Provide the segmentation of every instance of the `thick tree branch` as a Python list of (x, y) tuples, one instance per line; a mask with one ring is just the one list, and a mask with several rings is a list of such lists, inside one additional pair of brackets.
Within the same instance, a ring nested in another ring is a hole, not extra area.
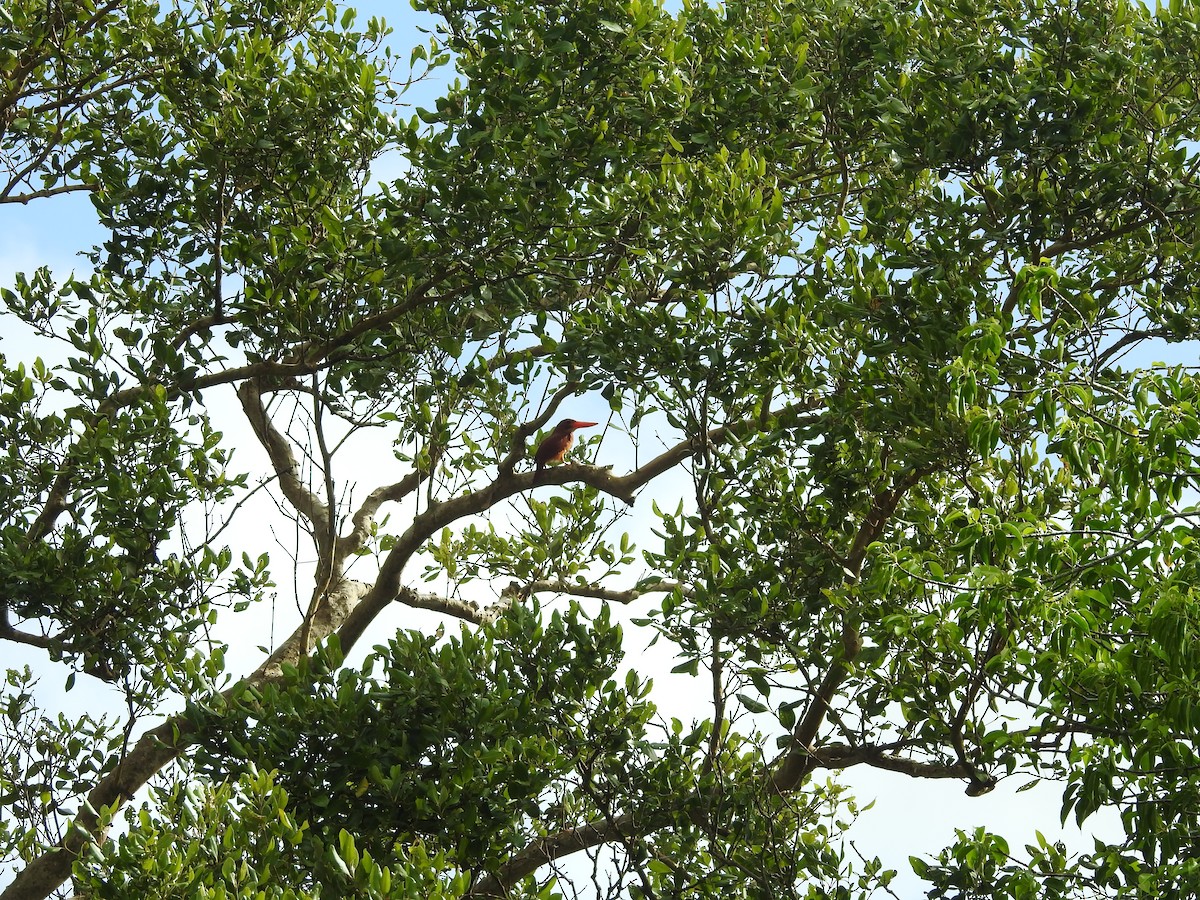
[[(427, 475), (428, 471), (417, 470), (410, 473), (397, 482), (377, 488), (370, 493), (353, 515), (351, 519), (351, 529), (348, 535), (338, 538), (337, 557), (342, 559), (364, 546), (369, 537), (376, 513), (384, 503), (399, 501), (416, 490)], [(431, 467), (436, 464), (431, 461)]]
[(1154, 339), (1164, 339), (1169, 337), (1170, 333), (1167, 328), (1150, 328), (1148, 329), (1135, 329), (1126, 332), (1115, 342), (1100, 353), (1093, 364), (1093, 371), (1101, 369), (1128, 347), (1145, 340)]
[(847, 567), (853, 574), (853, 578), (857, 578), (869, 546), (880, 537), (903, 496), (923, 478), (935, 471), (933, 466), (924, 466), (913, 470), (901, 479), (889, 490), (884, 491), (877, 495), (868, 514), (858, 532), (846, 562)]
[[(541, 867), (569, 855), (604, 844), (624, 840), (635, 827), (632, 817), (625, 814), (612, 820), (600, 819), (537, 839), (516, 854), (498, 870), (476, 884), (468, 893), (467, 897), (490, 898), (506, 897), (509, 888)], [(955, 779), (972, 778), (974, 773), (962, 764), (944, 764), (918, 761), (888, 752), (885, 747), (837, 745), (814, 750), (811, 755), (813, 768), (843, 769), (862, 764), (922, 779)], [(647, 834), (662, 826), (652, 821), (636, 826), (638, 834)]]
[(723, 734), (725, 723), (726, 695), (723, 675), (724, 661), (720, 635), (713, 630), (711, 634), (713, 644), (711, 654), (710, 672), (712, 689), (713, 717), (707, 752), (701, 770), (704, 775), (710, 772), (716, 764)]
[(308, 655), (311, 620), (318, 606), (325, 602), (329, 590), (335, 578), (343, 573), (336, 568), (339, 562), (335, 549), (338, 540), (336, 517), (336, 489), (334, 484), (332, 455), (325, 435), (323, 413), (324, 407), (318, 389), (317, 376), (313, 374), (311, 390), (313, 401), (313, 426), (320, 455), (320, 463), (325, 491), (325, 498), (322, 508), (325, 520), (313, 524), (319, 550), (314, 589), (301, 626), (299, 652), (303, 655)]
[[(680, 442), (624, 477), (612, 479), (607, 492), (619, 497), (627, 496), (632, 497), (636, 491), (655, 478), (673, 468), (699, 451), (703, 441), (699, 439)], [(816, 417), (803, 418), (802, 414), (819, 408), (822, 404), (822, 398), (814, 398), (790, 404), (770, 414), (784, 428), (817, 421)], [(760, 416), (717, 427), (707, 433), (706, 440), (709, 445), (725, 443), (732, 438), (739, 438), (763, 429)], [(544, 472), (543, 483), (555, 483)]]
[(474, 602), (447, 597), (426, 592), (419, 592), (411, 588), (402, 588), (395, 601), (411, 607), (442, 613), (478, 625), (483, 625), (494, 621), (509, 604), (504, 602), (485, 607), (481, 607)]
[(73, 862), (81, 854), (88, 844), (100, 839), (98, 810), (120, 807), (156, 773), (173, 760), (192, 739), (192, 725), (181, 717), (173, 717), (156, 728), (142, 736), (132, 750), (91, 791), (81, 809), (69, 825), (65, 836), (59, 845), (29, 862), (0, 895), (0, 900), (39, 900), (49, 896), (70, 877)]
[(26, 541), (30, 545), (43, 538), (50, 532), (58, 518), (69, 506), (68, 500), (72, 469), (65, 465), (57, 474), (52, 484), (43, 508), (26, 533)]
[(246, 681), (251, 684), (280, 677), (284, 662), (296, 666), (312, 646), (319, 643), (339, 628), (370, 589), (369, 584), (349, 579), (341, 579), (336, 581), (323, 592), (319, 602), (314, 605), (306, 619), (253, 674)]
[(1079, 240), (1058, 240), (1043, 249), (1041, 255), (1046, 258), (1051, 259), (1064, 254), (1092, 248), (1108, 241), (1131, 233), (1161, 220), (1163, 215), (1161, 211), (1155, 210), (1152, 214), (1139, 217), (1121, 226), (1097, 233)]
[[(504, 898), (511, 887), (540, 868), (572, 854), (604, 844), (624, 840), (635, 826), (632, 816), (625, 815), (610, 820), (600, 819), (537, 839), (512, 857), (508, 862), (472, 887), (466, 896), (476, 898)], [(812, 755), (814, 767), (841, 769), (863, 764), (916, 778), (935, 779), (953, 779), (970, 778), (973, 772), (959, 764), (942, 764), (919, 761), (889, 753), (883, 747), (838, 745), (814, 751)], [(660, 826), (652, 821), (638, 827), (638, 833), (647, 834)]]
[(838, 689), (849, 674), (862, 645), (858, 630), (847, 621), (843, 626), (842, 645), (838, 657), (832, 662), (816, 692), (810, 701), (805, 714), (793, 730), (789, 748), (770, 780), (771, 789), (778, 793), (785, 793), (795, 789), (812, 767), (813, 743), (822, 723), (832, 707), (833, 699)]
[[(94, 422), (118, 410), (141, 402), (149, 392), (162, 388), (166, 393), (165, 400), (171, 401), (188, 394), (227, 384), (258, 381), (260, 386), (252, 389), (260, 393), (261, 386), (279, 379), (298, 378), (322, 371), (336, 362), (336, 352), (372, 329), (386, 327), (404, 315), (429, 302), (451, 300), (465, 292), (466, 288), (458, 288), (446, 294), (433, 294), (433, 290), (452, 274), (447, 271), (419, 286), (404, 302), (366, 318), (338, 336), (327, 341), (299, 347), (294, 359), (284, 362), (260, 361), (198, 376), (180, 378), (173, 383), (143, 383), (116, 392), (101, 403), (94, 417)], [(30, 543), (44, 537), (67, 507), (74, 467), (68, 464), (60, 471), (51, 487), (45, 506), (26, 534)], [(222, 324), (227, 318), (206, 317), (202, 322), (206, 325)], [(247, 401), (238, 390), (244, 406)], [(252, 425), (257, 417), (250, 415)], [(309, 517), (315, 523), (322, 519)]]
[(49, 650), (61, 650), (64, 645), (63, 639), (58, 637), (39, 635), (19, 630), (11, 625), (9, 621), (9, 614), (8, 601), (4, 600), (0, 602), (0, 640), (7, 640)]

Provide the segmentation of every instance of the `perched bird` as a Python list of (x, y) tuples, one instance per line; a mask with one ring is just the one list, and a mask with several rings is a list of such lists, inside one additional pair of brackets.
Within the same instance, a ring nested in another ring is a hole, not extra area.
[(567, 418), (560, 421), (552, 432), (539, 444), (535, 456), (536, 467), (533, 482), (537, 484), (547, 463), (557, 463), (562, 461), (566, 453), (574, 443), (574, 431), (579, 428), (594, 426), (598, 422), (585, 422)]

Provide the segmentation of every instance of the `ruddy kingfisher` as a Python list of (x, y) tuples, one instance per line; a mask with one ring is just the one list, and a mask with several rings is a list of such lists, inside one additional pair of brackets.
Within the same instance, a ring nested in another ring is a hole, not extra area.
[(549, 435), (540, 442), (535, 454), (536, 467), (534, 475), (533, 484), (538, 484), (545, 466), (549, 463), (558, 463), (562, 461), (566, 453), (573, 445), (575, 438), (574, 433), (576, 429), (597, 425), (597, 422), (586, 422), (567, 418), (560, 421)]

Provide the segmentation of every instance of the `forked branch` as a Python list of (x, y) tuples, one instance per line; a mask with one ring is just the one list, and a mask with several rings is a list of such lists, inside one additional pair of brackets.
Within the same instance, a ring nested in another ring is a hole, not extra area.
[[(840, 647), (810, 701), (804, 715), (793, 729), (788, 751), (771, 777), (771, 789), (781, 793), (793, 790), (814, 766), (813, 747), (820, 728), (831, 709), (836, 693), (852, 669), (852, 665), (862, 648), (861, 636), (853, 619), (849, 614), (844, 614)], [(918, 467), (896, 481), (892, 487), (878, 493), (857, 532), (849, 553), (843, 563), (849, 580), (857, 580), (870, 545), (880, 538), (904, 495), (924, 477), (935, 470), (931, 467)]]
[[(414, 518), (411, 524), (397, 539), (384, 561), (374, 586), (338, 631), (341, 645), (346, 652), (361, 638), (369, 625), (400, 593), (402, 571), (409, 561), (431, 537), (445, 527), (465, 517), (481, 514), (499, 502), (533, 486), (534, 473), (500, 472), (492, 482), (474, 491), (433, 504)], [(698, 451), (698, 442), (685, 439), (641, 467), (624, 476), (614, 476), (609, 469), (575, 464), (557, 466), (542, 472), (538, 485), (580, 482), (632, 504), (637, 491), (647, 483), (685, 460)], [(713, 429), (707, 434), (710, 445), (752, 433), (761, 428), (760, 419), (755, 417)], [(791, 427), (811, 420), (801, 415), (819, 406), (817, 399), (794, 403), (779, 410), (772, 417), (784, 427)]]
[(237, 392), (244, 411), (260, 443), (266, 451), (278, 479), (281, 491), (294, 508), (309, 521), (319, 549), (327, 550), (332, 539), (327, 527), (329, 511), (327, 505), (301, 482), (299, 465), (286, 437), (276, 429), (263, 402), (260, 382), (252, 378), (239, 387)]

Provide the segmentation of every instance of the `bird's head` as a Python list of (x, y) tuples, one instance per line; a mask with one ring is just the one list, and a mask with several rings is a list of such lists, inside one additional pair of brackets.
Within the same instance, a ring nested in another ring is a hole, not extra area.
[(598, 424), (598, 422), (591, 422), (581, 421), (567, 418), (560, 421), (555, 428), (556, 432), (562, 434), (568, 434), (579, 428), (590, 427)]

